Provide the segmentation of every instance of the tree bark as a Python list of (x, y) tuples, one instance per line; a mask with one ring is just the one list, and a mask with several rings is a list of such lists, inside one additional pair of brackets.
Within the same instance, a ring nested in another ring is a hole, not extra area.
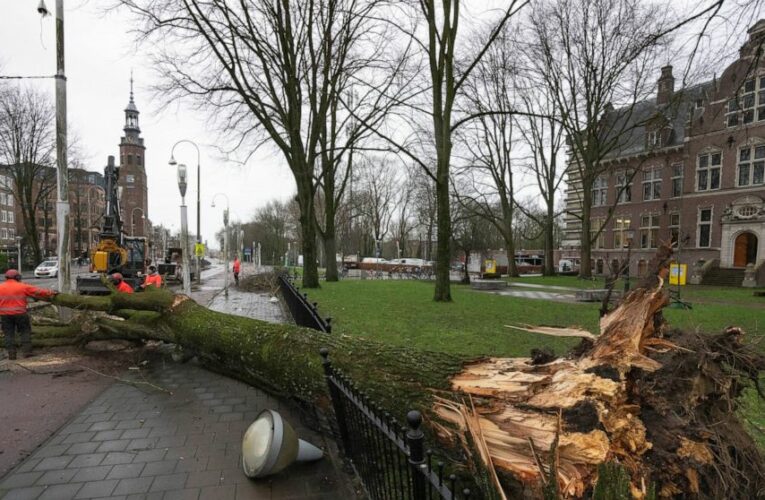
[(544, 252), (545, 256), (543, 272), (544, 276), (556, 276), (556, 267), (554, 259), (554, 205), (551, 203), (547, 203), (547, 214), (545, 219), (544, 236)]
[[(451, 302), (450, 283), (450, 277), (451, 241), (452, 237), (449, 201), (449, 193), (448, 160), (438, 160), (447, 162), (443, 175), (439, 175), (439, 181), (436, 186), (437, 212), (437, 232), (435, 281), (434, 300), (440, 302)], [(440, 166), (438, 171), (441, 172)]]
[[(53, 299), (54, 304), (100, 312), (77, 315), (79, 324), (35, 328), (35, 341), (51, 343), (100, 338), (157, 339), (175, 343), (220, 370), (281, 395), (325, 407), (329, 405), (318, 352), (321, 347), (329, 347), (333, 363), (384, 408), (400, 418), (412, 407), (426, 412), (426, 427), (439, 438), (440, 447), (452, 452), (459, 451), (486, 495), (515, 499), (523, 489), (537, 499), (545, 481), (558, 481), (558, 490), (569, 497), (589, 496), (597, 480), (598, 465), (616, 459), (628, 472), (633, 496), (643, 499), (652, 483), (661, 497), (754, 498), (765, 488), (765, 464), (755, 443), (747, 433), (737, 410), (744, 387), (756, 384), (765, 366), (765, 356), (743, 341), (743, 332), (731, 327), (718, 336), (671, 331), (660, 313), (669, 300), (663, 285), (672, 251), (664, 246), (650, 265), (647, 277), (616, 308), (601, 318), (599, 338), (586, 340), (564, 359), (539, 350), (530, 358), (479, 358), (422, 351), (375, 342), (361, 336), (328, 334), (291, 325), (279, 325), (210, 311), (184, 296), (176, 296), (164, 290), (149, 290), (141, 294), (92, 297), (62, 294)], [(564, 332), (547, 329), (526, 329), (535, 333), (579, 335), (569, 328)]]

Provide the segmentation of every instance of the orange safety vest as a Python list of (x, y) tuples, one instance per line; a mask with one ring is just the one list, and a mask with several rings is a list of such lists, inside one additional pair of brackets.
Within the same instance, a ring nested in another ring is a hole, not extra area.
[(56, 293), (52, 290), (38, 288), (21, 282), (14, 279), (9, 279), (0, 284), (0, 315), (17, 315), (26, 313), (27, 309), (27, 297), (39, 299), (51, 297)]
[(159, 289), (162, 285), (162, 279), (160, 275), (158, 274), (151, 274), (147, 275), (143, 284), (144, 287), (149, 287), (147, 286), (153, 285)]
[(120, 281), (120, 282), (116, 287), (116, 288), (118, 292), (130, 294), (134, 293), (134, 291), (132, 287), (124, 281)]

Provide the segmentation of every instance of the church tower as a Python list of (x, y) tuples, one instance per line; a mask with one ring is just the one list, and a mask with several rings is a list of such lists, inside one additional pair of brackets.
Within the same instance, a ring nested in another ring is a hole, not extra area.
[(120, 169), (118, 185), (122, 188), (120, 203), (123, 229), (128, 235), (143, 236), (147, 237), (149, 232), (148, 222), (149, 220), (147, 182), (145, 166), (145, 148), (143, 140), (140, 135), (139, 118), (139, 112), (134, 101), (132, 71), (131, 73), (129, 102), (125, 110), (125, 117), (124, 134), (119, 145), (120, 153)]

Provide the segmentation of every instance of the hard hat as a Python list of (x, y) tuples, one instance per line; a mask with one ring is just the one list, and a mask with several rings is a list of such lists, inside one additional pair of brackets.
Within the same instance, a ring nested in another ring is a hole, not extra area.
[(123, 277), (121, 273), (114, 273), (110, 276), (113, 280), (118, 282), (123, 280)]
[(21, 278), (21, 274), (15, 269), (8, 269), (5, 273), (5, 278), (8, 279), (13, 279), (20, 280)]

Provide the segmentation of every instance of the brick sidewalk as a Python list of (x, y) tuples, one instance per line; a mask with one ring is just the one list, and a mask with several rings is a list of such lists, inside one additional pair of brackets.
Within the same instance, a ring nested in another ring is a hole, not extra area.
[[(256, 481), (247, 479), (241, 470), (241, 440), (244, 432), (260, 411), (267, 408), (276, 409), (294, 426), (299, 436), (325, 450), (335, 445), (304, 426), (291, 408), (257, 389), (190, 364), (177, 364), (158, 359), (139, 373), (132, 371), (126, 376), (169, 390), (172, 394), (143, 385), (114, 383), (0, 482), (0, 499), (64, 500), (85, 498), (150, 499), (344, 499), (357, 497), (334, 452), (327, 453), (321, 461), (311, 464), (295, 464), (276, 476)], [(195, 300), (217, 310), (274, 321), (282, 321), (280, 304), (270, 302), (268, 298), (231, 289), (227, 301), (216, 287), (223, 278), (221, 273), (210, 277), (196, 294)]]

